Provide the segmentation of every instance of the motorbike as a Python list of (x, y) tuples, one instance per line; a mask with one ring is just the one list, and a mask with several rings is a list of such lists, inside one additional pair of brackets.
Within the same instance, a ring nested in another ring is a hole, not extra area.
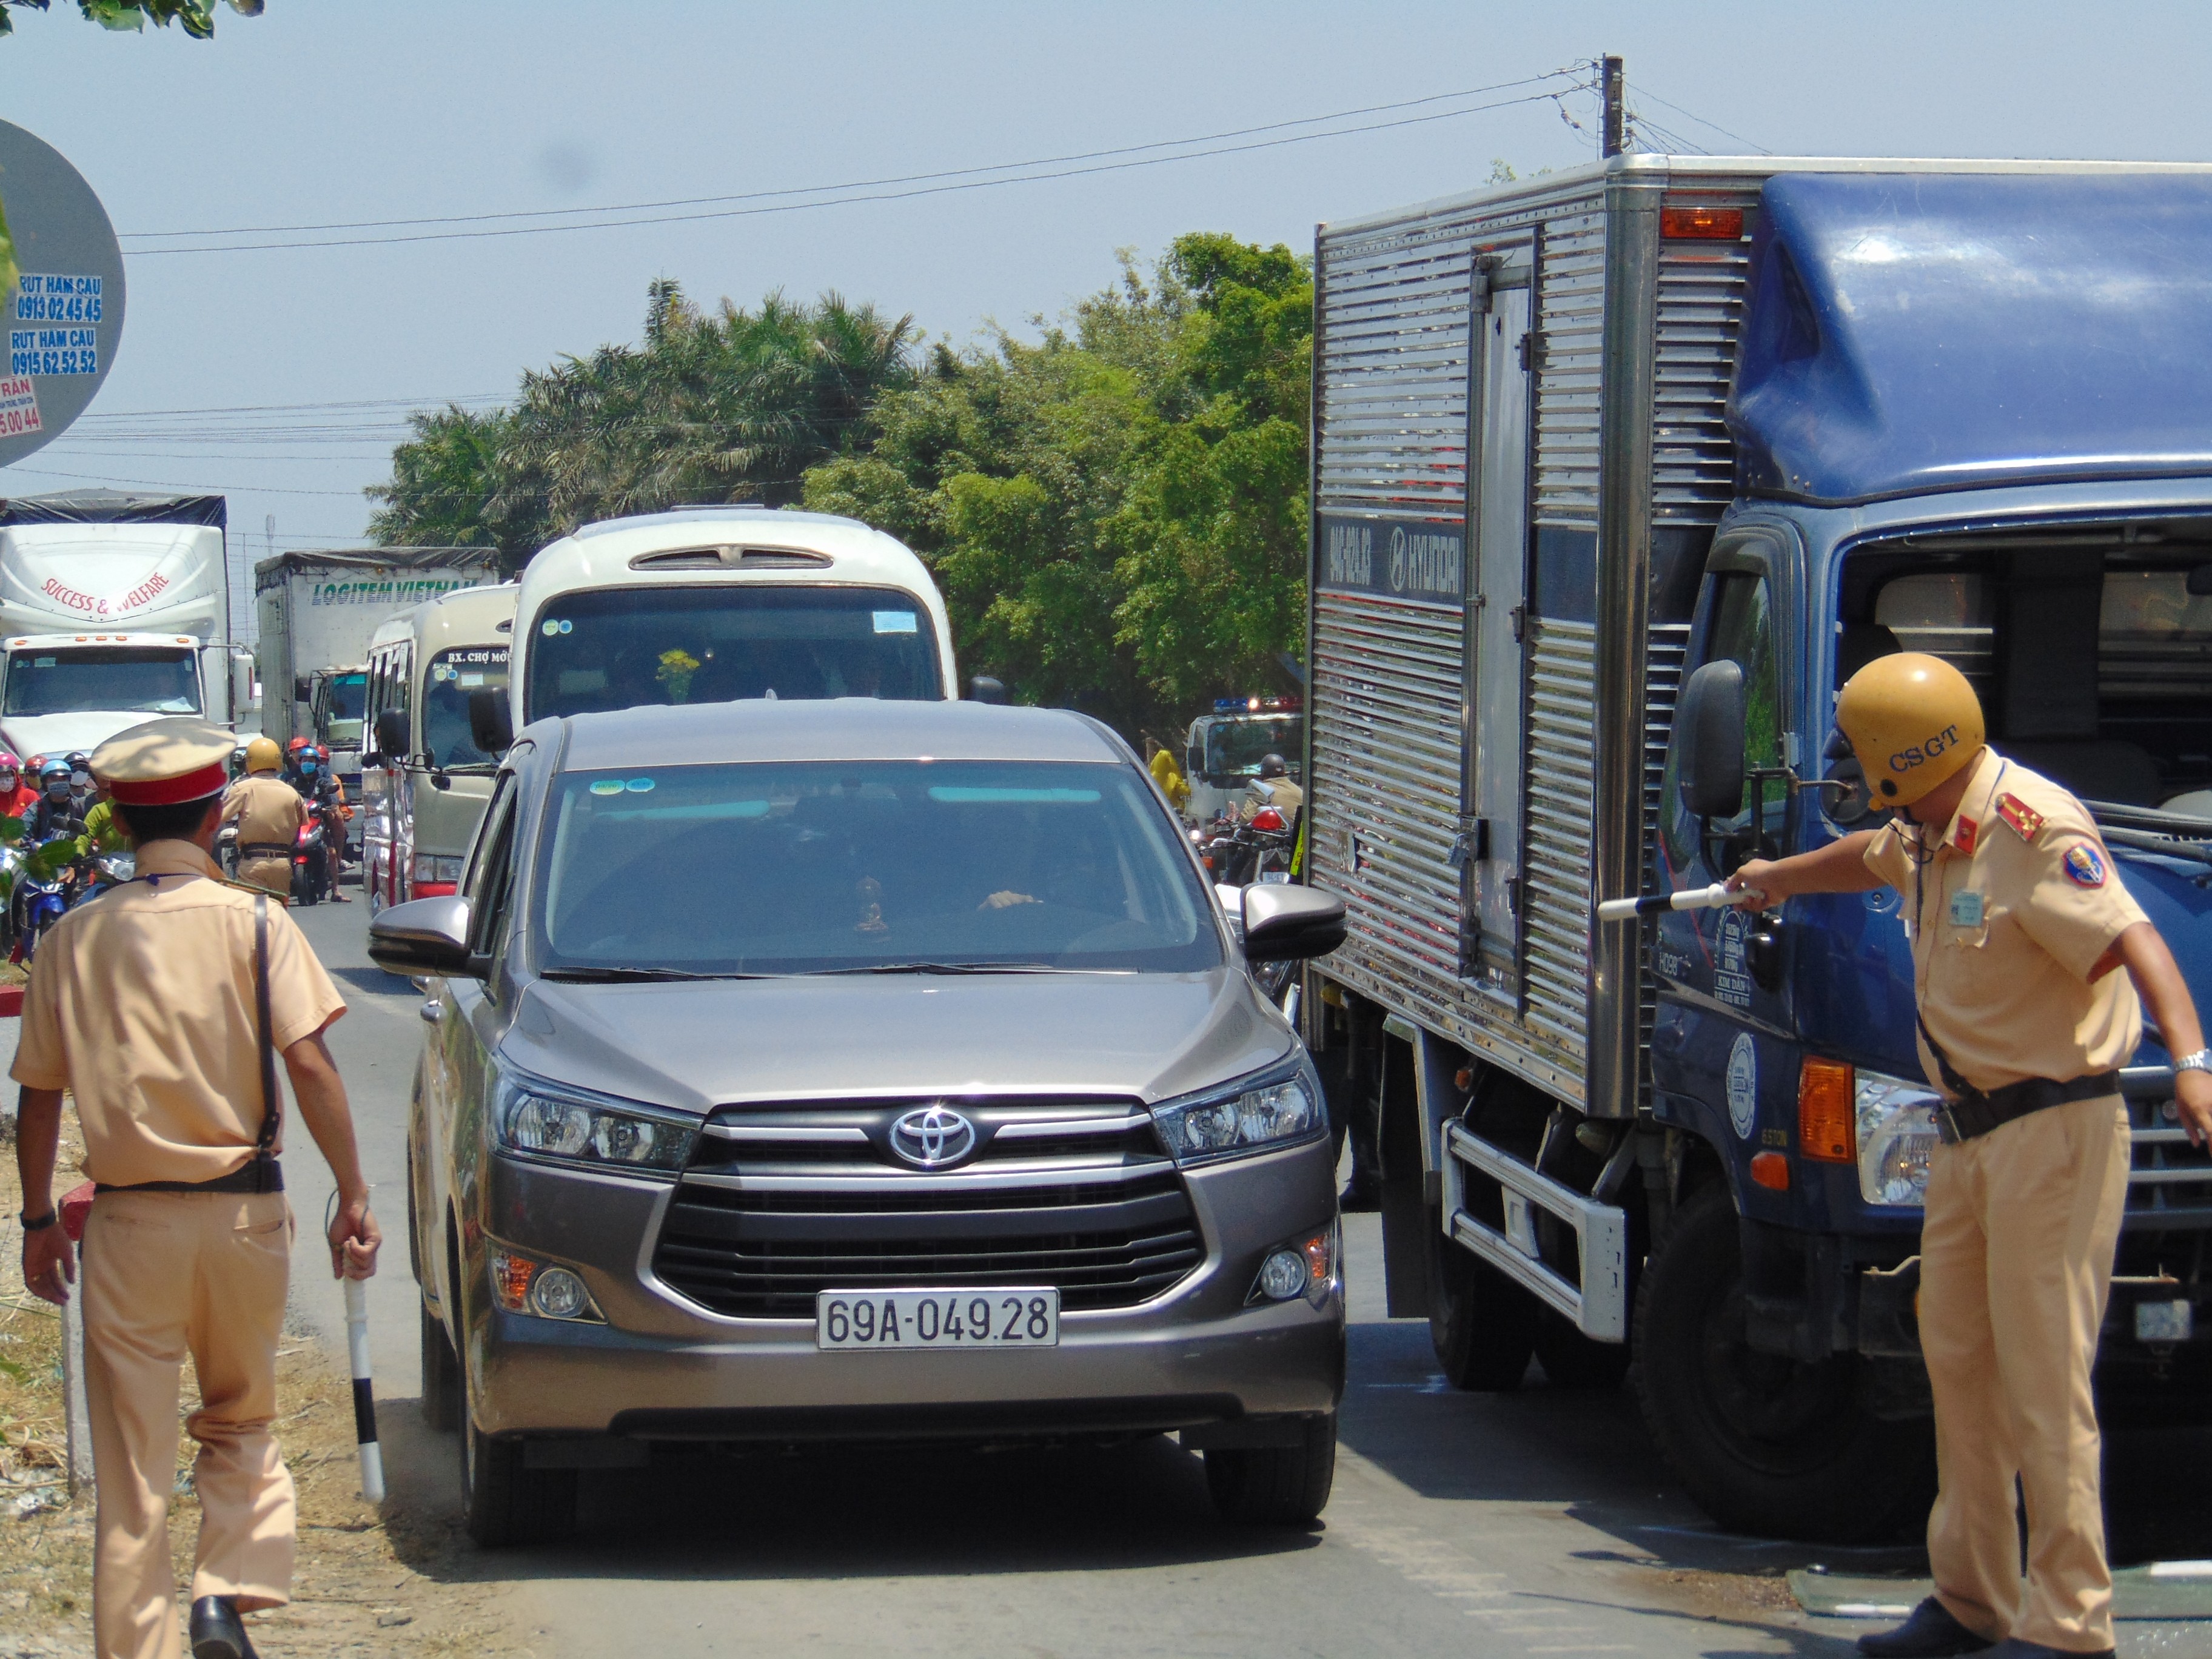
[(1256, 882), (1281, 884), (1289, 880), (1295, 832), (1275, 807), (1261, 807), (1249, 822), (1224, 819), (1194, 833), (1202, 859), (1215, 882), (1241, 888)]
[(304, 906), (315, 904), (329, 895), (330, 886), (329, 862), (326, 849), (326, 826), (319, 816), (302, 825), (297, 833), (293, 857), (292, 896), (294, 902)]

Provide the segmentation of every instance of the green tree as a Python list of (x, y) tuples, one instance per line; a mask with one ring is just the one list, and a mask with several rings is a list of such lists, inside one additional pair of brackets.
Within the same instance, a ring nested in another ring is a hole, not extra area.
[[(211, 39), (215, 28), (214, 0), (76, 0), (82, 18), (117, 31), (142, 32), (148, 20), (164, 28), (173, 21), (191, 39)], [(51, 0), (0, 0), (0, 36), (14, 33), (13, 9), (48, 10)], [(242, 15), (258, 16), (264, 11), (264, 0), (226, 0), (231, 9)]]

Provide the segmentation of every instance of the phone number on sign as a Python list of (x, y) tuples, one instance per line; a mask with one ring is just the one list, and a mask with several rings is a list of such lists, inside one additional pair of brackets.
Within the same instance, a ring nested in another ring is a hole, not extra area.
[(75, 348), (34, 348), (10, 350), (10, 373), (18, 375), (64, 375), (92, 374), (98, 373), (97, 350), (94, 346)]

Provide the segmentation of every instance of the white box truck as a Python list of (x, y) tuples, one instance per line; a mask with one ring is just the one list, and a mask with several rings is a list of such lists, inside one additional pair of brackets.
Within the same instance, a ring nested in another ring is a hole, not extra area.
[(90, 750), (118, 731), (164, 714), (196, 714), (234, 726), (252, 700), (251, 658), (234, 642), (225, 563), (226, 503), (222, 496), (173, 496), (102, 489), (0, 500), (0, 743), (23, 758)]

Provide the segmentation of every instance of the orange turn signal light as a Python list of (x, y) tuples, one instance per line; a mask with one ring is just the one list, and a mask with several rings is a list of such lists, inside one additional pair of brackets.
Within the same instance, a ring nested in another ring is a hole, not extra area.
[(1787, 1158), (1779, 1152), (1767, 1151), (1754, 1155), (1749, 1164), (1750, 1176), (1757, 1185), (1776, 1191), (1786, 1191), (1790, 1185), (1790, 1170)]
[(541, 1264), (530, 1259), (495, 1250), (489, 1256), (489, 1270), (495, 1297), (501, 1308), (512, 1313), (526, 1310), (530, 1286)]
[(1844, 1164), (1856, 1163), (1854, 1114), (1855, 1071), (1848, 1062), (1808, 1056), (1802, 1064), (1798, 1105), (1800, 1152), (1807, 1159)]
[(1741, 208), (1696, 205), (1662, 206), (1661, 224), (1662, 238), (1737, 240), (1742, 237), (1745, 215)]

